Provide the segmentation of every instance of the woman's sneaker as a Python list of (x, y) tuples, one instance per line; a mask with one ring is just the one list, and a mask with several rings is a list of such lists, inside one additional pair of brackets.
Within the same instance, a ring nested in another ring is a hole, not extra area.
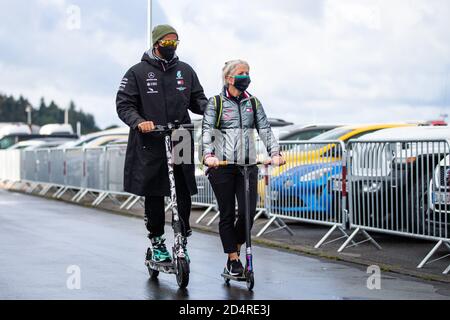
[(152, 260), (158, 263), (168, 262), (172, 262), (171, 256), (166, 247), (165, 243), (165, 239), (161, 237), (155, 237), (151, 239), (152, 247)]
[(228, 273), (232, 276), (242, 276), (244, 272), (244, 269), (242, 264), (240, 260), (232, 260), (228, 259), (226, 266), (226, 269)]

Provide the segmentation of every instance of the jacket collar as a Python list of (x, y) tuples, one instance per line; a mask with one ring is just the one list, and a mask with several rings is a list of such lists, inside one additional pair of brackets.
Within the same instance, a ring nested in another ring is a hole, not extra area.
[(153, 49), (151, 49), (144, 53), (143, 57), (142, 57), (141, 61), (145, 61), (154, 66), (165, 71), (177, 65), (177, 64), (179, 60), (178, 56), (176, 54), (174, 57), (171, 61), (167, 61), (159, 57), (154, 54)]
[(225, 86), (224, 86), (222, 94), (224, 94), (222, 95), (228, 99), (231, 99), (237, 101), (242, 101), (251, 97), (251, 95), (246, 91), (245, 91), (241, 94), (240, 99), (237, 97), (232, 96), (229, 91), (227, 87)]

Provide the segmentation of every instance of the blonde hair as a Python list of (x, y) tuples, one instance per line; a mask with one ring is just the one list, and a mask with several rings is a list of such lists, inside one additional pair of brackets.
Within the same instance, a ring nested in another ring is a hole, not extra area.
[(224, 68), (223, 66), (222, 75), (223, 85), (227, 86), (227, 80), (226, 82), (227, 77), (229, 77), (239, 65), (244, 65), (248, 68), (250, 68), (248, 63), (246, 61), (237, 59), (238, 60), (233, 60), (226, 62)]

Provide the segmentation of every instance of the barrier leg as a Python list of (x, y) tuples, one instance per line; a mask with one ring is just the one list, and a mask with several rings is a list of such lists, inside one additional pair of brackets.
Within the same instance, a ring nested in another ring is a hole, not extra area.
[[(438, 242), (427, 255), (421, 262), (421, 263), (416, 267), (420, 269), (424, 267), (425, 264), (429, 264), (436, 261), (441, 260), (449, 256), (450, 256), (450, 254), (447, 254), (431, 261), (429, 261), (431, 258), (436, 252), (443, 244), (450, 250), (450, 246), (449, 243), (443, 240), (439, 240)], [(450, 265), (444, 272), (444, 274), (447, 274), (450, 270)]]
[(30, 193), (32, 193), (37, 187), (39, 185), (38, 183), (32, 184), (34, 183), (31, 183), (29, 189), (25, 192)]
[[(332, 243), (342, 239), (347, 238), (349, 237), (348, 233), (339, 225), (334, 225), (324, 236), (315, 246), (314, 248), (318, 249), (319, 248), (324, 245)], [(330, 236), (337, 228), (343, 235), (342, 236), (329, 241), (325, 242)], [(356, 244), (352, 239), (351, 241), (355, 246)]]
[(130, 195), (132, 196), (129, 196), (125, 202), (120, 206), (120, 209), (122, 209), (128, 204), (130, 200), (134, 198), (134, 195)]
[(18, 183), (17, 189), (20, 190), (23, 188), (23, 184), (25, 184), (21, 181), (16, 182)]
[(126, 210), (130, 210), (140, 199), (142, 197), (138, 196), (135, 196), (135, 200), (130, 203), (126, 209)]
[(199, 224), (206, 216), (214, 207), (214, 205), (210, 205), (204, 212), (196, 221), (196, 224)]
[(55, 198), (64, 187), (60, 186), (57, 186), (57, 187), (56, 191), (52, 194), (52, 198)]
[(117, 195), (109, 193), (108, 193), (107, 197), (111, 199), (116, 205), (120, 206), (121, 204), (121, 202), (117, 199)]
[(10, 182), (6, 184), (6, 189), (8, 189), (8, 190), (13, 188), (13, 186), (19, 181), (10, 181)]
[(56, 197), (58, 199), (60, 199), (65, 192), (70, 188), (68, 187), (64, 187), (61, 191)]
[(84, 191), (84, 189), (80, 189), (80, 190), (76, 192), (76, 194), (72, 197), (70, 201), (72, 201), (72, 202), (76, 200), (80, 194), (82, 194)]
[(450, 272), (450, 264), (444, 272), (442, 273), (446, 275)]
[(255, 221), (258, 219), (259, 219), (260, 216), (264, 214), (267, 218), (266, 209), (264, 208), (260, 208), (262, 209), (259, 209), (254, 218), (254, 222)]
[(77, 198), (75, 201), (78, 203), (84, 198), (89, 191), (90, 190), (86, 189), (85, 190), (84, 189), (82, 193), (81, 191), (81, 193)]
[(95, 205), (100, 198), (105, 194), (105, 192), (101, 192), (94, 200), (91, 204), (92, 206), (96, 206)]
[(108, 196), (109, 192), (102, 192), (92, 204), (93, 206), (97, 206)]
[[(359, 245), (366, 242), (370, 242), (379, 250), (383, 249), (382, 248), (367, 232), (359, 227), (355, 229), (355, 230), (350, 236), (338, 250), (339, 253), (343, 251), (344, 249)], [(366, 239), (356, 243), (352, 240), (360, 231), (362, 234)], [(353, 244), (349, 246), (349, 242), (353, 242)]]
[(218, 211), (207, 224), (207, 226), (210, 226), (220, 215), (220, 211)]
[(54, 185), (51, 184), (47, 185), (43, 188), (39, 194), (39, 195), (44, 196), (53, 186)]
[(275, 220), (276, 218), (274, 215), (263, 227), (256, 236), (256, 237), (260, 237), (269, 227)]
[[(284, 221), (276, 216), (272, 216), (270, 219), (257, 234), (256, 237), (260, 237), (261, 235), (271, 233), (282, 229), (286, 229), (290, 235), (294, 235), (293, 231), (290, 229)], [(276, 229), (266, 232), (266, 231), (270, 226), (273, 223), (277, 224), (278, 227)]]

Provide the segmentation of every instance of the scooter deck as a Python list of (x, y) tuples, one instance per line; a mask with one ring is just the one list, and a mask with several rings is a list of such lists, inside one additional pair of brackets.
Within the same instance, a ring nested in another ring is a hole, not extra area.
[(146, 260), (145, 264), (152, 269), (161, 272), (171, 274), (175, 274), (176, 272), (174, 264), (171, 262), (157, 262), (149, 260)]
[(231, 275), (228, 273), (224, 271), (221, 275), (224, 279), (227, 279), (240, 282), (245, 282), (247, 279), (245, 275), (235, 276)]

